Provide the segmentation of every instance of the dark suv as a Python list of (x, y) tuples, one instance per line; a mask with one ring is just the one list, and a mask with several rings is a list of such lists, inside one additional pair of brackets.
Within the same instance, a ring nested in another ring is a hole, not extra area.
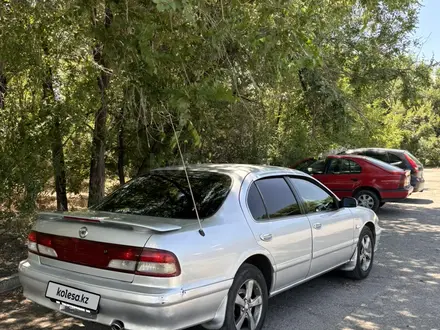
[(419, 192), (423, 191), (424, 187), (425, 180), (423, 176), (423, 166), (420, 161), (416, 158), (409, 152), (405, 150), (390, 149), (380, 148), (362, 148), (358, 149), (353, 149), (342, 152), (339, 154), (348, 154), (361, 155), (371, 157), (385, 162), (398, 167), (402, 169), (411, 171), (411, 184), (414, 188), (414, 192)]

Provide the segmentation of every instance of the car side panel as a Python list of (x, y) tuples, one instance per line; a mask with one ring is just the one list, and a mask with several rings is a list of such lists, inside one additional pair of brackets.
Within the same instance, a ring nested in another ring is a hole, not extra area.
[[(247, 192), (252, 182), (263, 177), (255, 177), (251, 174), (244, 180), (240, 195), (240, 204), (248, 224), (252, 231), (256, 241), (259, 245), (270, 253), (274, 261), (275, 279), (273, 287), (275, 291), (280, 290), (306, 278), (310, 267), (312, 250), (312, 242), (311, 225), (306, 215), (297, 215), (269, 221), (258, 221), (254, 220), (247, 206)], [(260, 236), (265, 234), (272, 234), (272, 239), (268, 241), (261, 240)]]
[[(349, 260), (353, 252), (355, 247), (353, 239), (354, 237), (354, 222), (352, 214), (349, 209), (342, 208), (334, 211), (311, 213), (307, 215), (312, 225), (313, 241), (313, 253), (310, 271), (308, 276), (313, 276)], [(315, 226), (319, 223), (319, 227)]]
[(244, 219), (235, 219), (237, 223), (230, 223), (218, 218), (203, 222), (204, 237), (199, 234), (197, 226), (186, 228), (182, 231), (165, 235), (153, 235), (150, 239), (147, 245), (150, 248), (158, 248), (171, 251), (176, 255), (180, 263), (182, 272), (181, 279), (181, 286), (185, 289), (201, 286), (230, 279), (234, 277), (236, 272), (239, 267), (236, 262), (250, 255), (257, 254), (267, 254), (256, 242), (251, 232)]
[[(347, 197), (351, 197), (353, 192), (357, 187), (361, 181), (358, 178), (359, 174), (316, 174), (312, 176), (314, 177), (325, 185), (331, 190), (340, 198)], [(356, 178), (356, 181), (351, 180), (351, 178)]]
[[(355, 161), (362, 167), (362, 174), (317, 174), (312, 176), (320, 181), (330, 189), (340, 198), (353, 196), (356, 190), (364, 188), (372, 188), (378, 191), (382, 199), (382, 191), (386, 194), (390, 193), (394, 198), (404, 198), (404, 191), (398, 191), (401, 179), (401, 175), (388, 172), (362, 159), (355, 158)], [(351, 180), (353, 184), (347, 182)], [(354, 179), (357, 181), (353, 181), (350, 179)], [(397, 191), (397, 194), (392, 193)]]
[[(379, 219), (375, 213), (371, 210), (361, 207), (357, 207), (355, 208), (351, 208), (350, 211), (352, 213), (354, 222), (355, 229), (354, 234), (354, 243), (357, 244), (360, 234), (362, 230), (367, 223), (372, 223), (374, 226), (374, 233), (376, 237), (376, 242), (378, 243), (383, 230), (380, 226)], [(379, 244), (376, 244), (375, 249), (376, 250)]]

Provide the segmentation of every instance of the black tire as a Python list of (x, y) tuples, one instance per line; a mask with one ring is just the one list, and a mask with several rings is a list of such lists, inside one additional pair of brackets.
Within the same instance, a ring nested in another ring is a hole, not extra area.
[(385, 202), (380, 202), (380, 206), (378, 207), (382, 207), (387, 203)]
[(358, 200), (358, 204), (363, 207), (362, 203), (361, 198), (371, 198), (373, 202), (371, 206), (365, 206), (366, 207), (372, 209), (376, 213), (380, 206), (380, 200), (378, 195), (374, 192), (370, 190), (360, 190), (353, 196)]
[[(236, 330), (236, 319), (243, 313), (244, 313), (240, 306), (235, 303), (236, 299), (239, 294), (239, 291), (243, 291), (243, 288), (249, 280), (253, 280), (259, 285), (254, 287), (261, 293), (262, 302), (261, 305), (261, 313), (255, 328), (257, 330), (262, 329), (266, 316), (268, 304), (268, 291), (266, 282), (262, 273), (257, 267), (249, 264), (244, 264), (238, 271), (228, 294), (228, 300), (226, 310), (225, 320), (221, 330)], [(248, 318), (246, 317), (243, 323), (243, 329), (249, 322)], [(253, 313), (256, 313), (255, 307), (249, 310)]]
[[(357, 249), (357, 260), (355, 269), (347, 273), (348, 276), (354, 279), (359, 280), (365, 279), (369, 274), (372, 268), (374, 260), (374, 250), (375, 244), (373, 235), (369, 227), (364, 227), (360, 234)], [(361, 262), (362, 251), (363, 247), (363, 240), (367, 235), (371, 243), (371, 254), (370, 261), (369, 265), (367, 269), (363, 269)]]

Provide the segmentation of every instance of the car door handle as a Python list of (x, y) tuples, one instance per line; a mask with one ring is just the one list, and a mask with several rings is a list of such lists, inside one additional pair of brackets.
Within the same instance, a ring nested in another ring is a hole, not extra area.
[(350, 178), (352, 179), (350, 180), (355, 182), (359, 180), (356, 178)]
[(316, 229), (321, 229), (322, 228), (322, 224), (320, 223), (315, 223), (314, 225), (313, 223), (313, 228)]
[(270, 241), (272, 238), (272, 234), (261, 234), (260, 237), (261, 240), (264, 241)]

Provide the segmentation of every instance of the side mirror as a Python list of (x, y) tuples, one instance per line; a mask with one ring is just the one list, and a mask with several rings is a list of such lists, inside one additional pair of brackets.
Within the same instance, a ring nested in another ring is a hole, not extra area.
[(353, 208), (358, 206), (358, 203), (356, 199), (352, 197), (344, 197), (340, 202), (340, 206), (343, 208)]

